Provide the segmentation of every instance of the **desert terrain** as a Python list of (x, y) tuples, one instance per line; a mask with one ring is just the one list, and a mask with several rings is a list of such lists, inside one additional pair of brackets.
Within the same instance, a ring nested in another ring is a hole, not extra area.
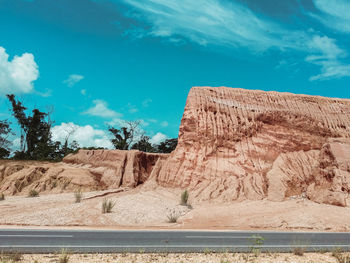
[[(92, 263), (105, 262), (134, 262), (149, 263), (154, 262), (173, 263), (177, 262), (210, 263), (228, 263), (232, 262), (239, 263), (252, 262), (267, 263), (278, 262), (301, 263), (319, 262), (328, 263), (335, 263), (339, 262), (337, 258), (345, 258), (349, 255), (326, 253), (306, 253), (302, 255), (295, 255), (291, 253), (258, 254), (260, 255), (239, 253), (234, 254), (230, 253), (202, 253), (190, 254), (141, 254), (143, 253), (135, 254), (124, 253), (126, 254), (78, 254), (68, 255), (69, 259), (69, 262), (75, 263), (82, 262)], [(31, 254), (21, 255), (21, 262), (25, 263), (40, 262), (55, 262), (61, 258), (63, 254), (59, 254), (29, 255)]]
[[(350, 203), (350, 100), (272, 92), (228, 88), (194, 87), (189, 94), (180, 127), (177, 148), (170, 154), (143, 153), (139, 151), (103, 150), (81, 150), (64, 158), (63, 162), (55, 163), (27, 161), (0, 161), (0, 193), (5, 194), (5, 200), (0, 201), (0, 226), (30, 226), (116, 228), (254, 229), (336, 231), (350, 231)], [(115, 205), (110, 213), (102, 213), (101, 206), (106, 198)], [(185, 189), (190, 195), (186, 205), (180, 205), (180, 197)], [(76, 192), (83, 194), (80, 202), (75, 201)], [(27, 197), (32, 190), (38, 193), (38, 197)], [(171, 214), (176, 216), (176, 222), (169, 223)]]

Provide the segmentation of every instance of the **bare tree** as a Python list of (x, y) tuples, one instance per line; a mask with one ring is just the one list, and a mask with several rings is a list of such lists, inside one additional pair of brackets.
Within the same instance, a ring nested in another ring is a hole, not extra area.
[(115, 148), (116, 149), (124, 150), (128, 150), (129, 149), (131, 145), (133, 145), (135, 138), (136, 138), (142, 134), (138, 128), (141, 122), (141, 121), (137, 120), (135, 121), (125, 121), (125, 126), (118, 129), (111, 126), (108, 128), (109, 132), (114, 136), (112, 137), (111, 141)]

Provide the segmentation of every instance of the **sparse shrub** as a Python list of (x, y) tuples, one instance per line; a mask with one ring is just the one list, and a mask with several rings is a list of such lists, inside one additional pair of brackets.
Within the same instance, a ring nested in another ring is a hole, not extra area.
[(61, 252), (59, 259), (59, 263), (67, 263), (69, 262), (69, 258), (70, 258), (68, 253), (64, 248)]
[(64, 181), (62, 187), (61, 188), (62, 192), (63, 190), (67, 190), (66, 189), (69, 185), (71, 182), (69, 181)]
[(251, 240), (252, 246), (250, 247), (251, 253), (252, 253), (256, 256), (255, 257), (259, 256), (261, 252), (261, 246), (263, 246), (265, 240), (262, 236), (258, 235), (253, 235), (251, 236)]
[(115, 206), (115, 202), (109, 201), (111, 200), (104, 199), (102, 205), (102, 213), (111, 213), (114, 206)]
[(350, 263), (350, 255), (341, 253), (339, 253), (337, 254), (335, 255), (337, 256), (333, 256), (337, 259), (338, 263)]
[(21, 261), (22, 257), (22, 254), (17, 252), (11, 252), (13, 253), (1, 254), (0, 253), (0, 258), (1, 262), (0, 260), (1, 263), (4, 262), (4, 263), (9, 262), (17, 262)]
[(5, 200), (5, 196), (4, 193), (1, 193), (0, 196), (0, 201), (1, 201)]
[(77, 191), (74, 193), (75, 197), (75, 203), (80, 203), (82, 199), (83, 196), (81, 191), (79, 191), (81, 190)]
[(180, 204), (185, 206), (189, 204), (188, 203), (189, 194), (187, 190), (186, 189), (183, 193), (182, 191)]
[(29, 191), (28, 197), (38, 197), (39, 196), (39, 192), (37, 192), (37, 191), (33, 189)]
[(305, 248), (301, 247), (294, 247), (293, 250), (294, 255), (301, 256), (303, 256), (305, 251)]
[(178, 217), (179, 219), (179, 215), (178, 212), (177, 214), (175, 210), (171, 210), (171, 212), (170, 210), (167, 216), (169, 224), (170, 223), (177, 223)]
[(292, 252), (295, 254), (293, 255), (303, 256), (306, 250), (306, 247), (304, 242), (302, 241), (294, 241), (293, 243)]
[(348, 254), (343, 254), (341, 248), (334, 248), (332, 252), (332, 256), (336, 258), (338, 262), (339, 263), (350, 263), (350, 255)]
[(209, 248), (205, 248), (203, 252), (204, 252), (205, 255), (207, 255), (211, 253), (212, 252)]
[(51, 187), (52, 189), (57, 187), (57, 182), (58, 181), (54, 180), (51, 185)]

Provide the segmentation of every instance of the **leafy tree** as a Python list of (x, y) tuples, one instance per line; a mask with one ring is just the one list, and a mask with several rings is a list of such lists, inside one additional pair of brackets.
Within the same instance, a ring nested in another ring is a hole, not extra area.
[(162, 153), (171, 153), (174, 149), (175, 151), (176, 145), (177, 147), (178, 139), (176, 138), (172, 138), (174, 139), (167, 139), (156, 146), (157, 150), (157, 152)]
[(150, 139), (150, 137), (143, 135), (142, 135), (139, 141), (136, 143), (132, 145), (131, 149), (136, 149), (145, 152), (155, 152), (155, 149), (149, 141)]
[(114, 137), (110, 140), (116, 149), (124, 150), (128, 150), (129, 149), (131, 145), (133, 145), (134, 138), (137, 134), (140, 121), (127, 121), (125, 123), (127, 127), (123, 127), (119, 129), (110, 126), (108, 130), (113, 136)]
[(108, 128), (109, 132), (115, 137), (111, 139), (111, 141), (116, 150), (117, 149), (122, 150), (126, 150), (129, 148), (129, 144), (128, 141), (129, 141), (131, 136), (131, 132), (125, 127), (120, 128), (122, 129), (118, 129), (111, 127)]
[(18, 100), (16, 100), (15, 95), (11, 94), (12, 95), (7, 95), (7, 97), (11, 103), (13, 115), (16, 119), (21, 129), (21, 146), (20, 151), (16, 151), (14, 158), (19, 159), (27, 159), (42, 160), (46, 159), (53, 160), (58, 160), (62, 157), (61, 146), (59, 142), (51, 142), (51, 129), (52, 123), (48, 115), (48, 113), (42, 112), (37, 109), (33, 109), (31, 117), (24, 112), (28, 109)]
[(8, 139), (9, 134), (13, 134), (11, 128), (10, 129), (10, 124), (7, 120), (1, 121), (0, 119), (0, 159), (7, 158), (10, 154), (10, 147), (11, 143)]

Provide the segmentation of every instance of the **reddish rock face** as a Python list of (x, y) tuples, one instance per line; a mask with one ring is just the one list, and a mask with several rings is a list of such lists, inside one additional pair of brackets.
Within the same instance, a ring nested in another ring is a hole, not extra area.
[(317, 202), (346, 205), (346, 199), (350, 190), (350, 139), (350, 104), (350, 100), (272, 92), (221, 87), (193, 87), (189, 93), (179, 132), (179, 139), (177, 148), (163, 164), (155, 179), (162, 186), (187, 188), (191, 191), (192, 197), (198, 200), (211, 200), (228, 201), (240, 199), (266, 199), (281, 201), (288, 197), (296, 195), (304, 195)]
[(71, 154), (64, 158), (65, 163), (85, 165), (89, 165), (89, 171), (99, 178), (100, 183), (107, 186), (110, 188), (117, 188), (121, 186), (128, 187), (136, 187), (136, 186), (144, 183), (149, 177), (154, 167), (159, 159), (167, 158), (168, 154), (148, 153), (141, 152), (137, 150), (79, 150), (78, 154)]
[(144, 183), (149, 177), (155, 166), (159, 167), (158, 163), (167, 158), (168, 154), (161, 154), (145, 153), (134, 150), (130, 151), (112, 150), (79, 150), (78, 153), (69, 155), (60, 163), (39, 162), (31, 161), (4, 161), (0, 162), (0, 193), (3, 192), (8, 195), (23, 195), (34, 189), (41, 193), (51, 193), (70, 192), (78, 190), (87, 191), (113, 189), (121, 187), (135, 187)]

